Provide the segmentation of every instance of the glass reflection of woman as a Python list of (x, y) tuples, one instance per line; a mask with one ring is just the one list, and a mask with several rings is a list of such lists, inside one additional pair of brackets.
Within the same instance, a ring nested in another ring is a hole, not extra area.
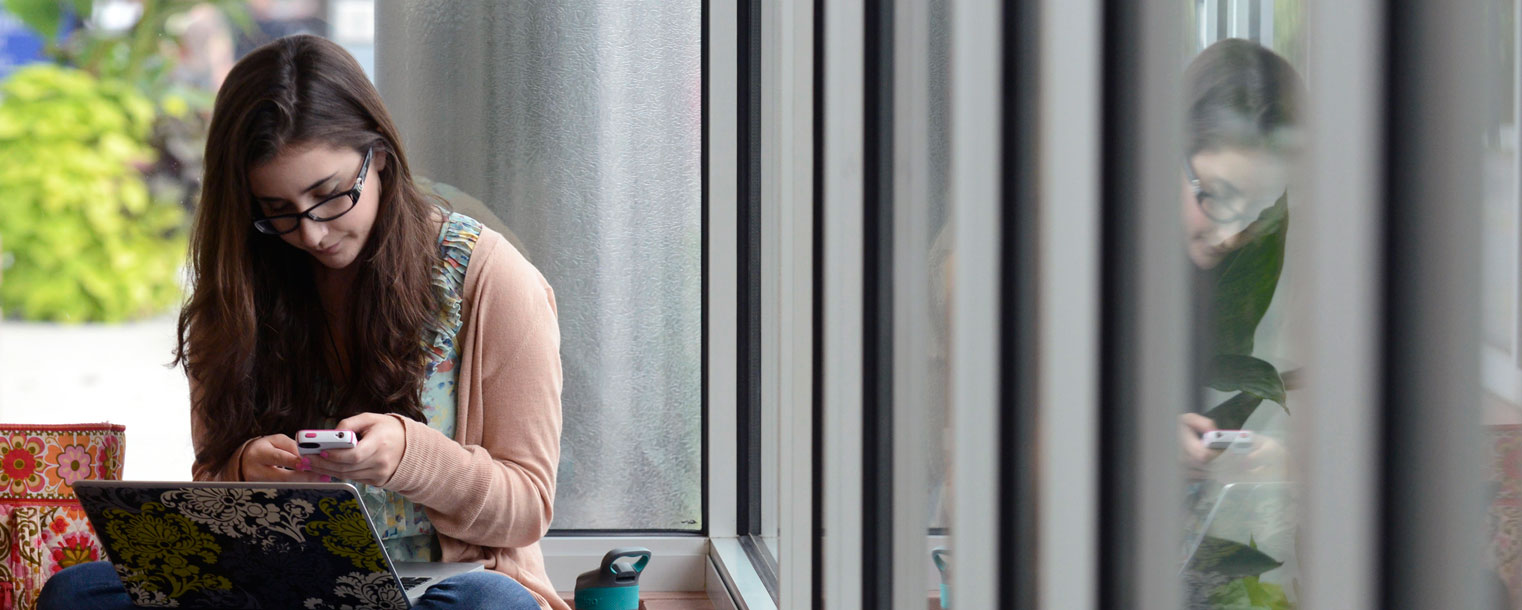
[[(1223, 272), (1217, 267), (1233, 253), (1270, 232), (1283, 229), (1266, 219), (1274, 215), (1266, 213), (1287, 193), (1296, 151), (1296, 130), (1303, 87), (1300, 77), (1284, 59), (1252, 41), (1228, 38), (1209, 47), (1196, 57), (1185, 72), (1186, 98), (1188, 103), (1186, 152), (1181, 173), (1181, 216), (1186, 236), (1188, 258), (1204, 277)], [(1187, 413), (1181, 417), (1180, 433), (1183, 457), (1195, 478), (1200, 478), (1206, 465), (1222, 452), (1205, 447), (1199, 436), (1218, 427), (1216, 422), (1201, 414)], [(1283, 452), (1271, 437), (1259, 436), (1259, 446), (1246, 461), (1262, 463), (1269, 455)], [(1277, 338), (1260, 332), (1255, 353), (1270, 353)], [(1253, 320), (1247, 336), (1275, 324)], [(1264, 318), (1277, 320), (1277, 303)]]

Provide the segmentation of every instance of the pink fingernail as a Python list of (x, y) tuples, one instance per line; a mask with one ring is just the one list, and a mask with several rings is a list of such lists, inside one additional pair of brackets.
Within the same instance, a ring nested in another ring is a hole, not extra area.
[(329, 457), (329, 455), (328, 451), (324, 450), (325, 451), (321, 451), (320, 455), (325, 459)]
[(331, 476), (326, 475), (322, 475), (319, 479), (323, 482), (331, 482), (332, 480)]

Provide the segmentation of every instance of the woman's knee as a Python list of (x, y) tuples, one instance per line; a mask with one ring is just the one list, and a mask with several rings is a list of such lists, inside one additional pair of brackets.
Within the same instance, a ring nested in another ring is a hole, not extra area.
[(420, 606), (433, 607), (427, 603), (436, 599), (441, 602), (440, 607), (489, 608), (504, 610), (538, 610), (540, 607), (535, 597), (522, 585), (512, 578), (500, 573), (491, 571), (477, 571), (451, 577), (432, 587), (420, 602)]
[[(124, 590), (112, 564), (106, 561), (96, 561), (66, 568), (50, 577), (40, 594), (36, 604), (39, 610), (112, 607), (111, 601), (127, 601)], [(128, 601), (126, 607), (132, 607)]]

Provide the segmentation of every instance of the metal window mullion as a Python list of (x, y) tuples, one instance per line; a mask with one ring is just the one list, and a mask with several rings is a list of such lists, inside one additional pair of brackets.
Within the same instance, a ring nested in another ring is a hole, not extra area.
[(762, 492), (763, 466), (758, 457), (765, 453), (763, 447), (768, 426), (762, 406), (771, 366), (766, 360), (775, 352), (763, 349), (771, 338), (766, 297), (773, 279), (765, 274), (764, 226), (767, 220), (760, 198), (763, 159), (761, 152), (761, 70), (759, 50), (761, 2), (739, 1), (737, 15), (738, 48), (736, 69), (739, 73), (738, 112), (738, 226), (736, 231), (738, 316), (736, 405), (738, 426), (735, 434), (737, 446), (737, 533), (742, 536), (759, 534), (762, 530), (763, 496)]
[(1309, 296), (1292, 314), (1306, 321), (1294, 339), (1308, 347), (1305, 399), (1293, 409), (1294, 442), (1301, 456), (1296, 473), (1304, 491), (1300, 505), (1302, 608), (1377, 609), (1377, 525), (1380, 513), (1378, 457), (1382, 448), (1377, 430), (1381, 416), (1379, 383), (1382, 322), (1381, 274), (1383, 214), (1381, 192), (1384, 71), (1382, 52), (1383, 12), (1374, 0), (1344, 0), (1308, 4), (1309, 39), (1322, 43), (1336, 39), (1336, 53), (1311, 53), (1308, 69), (1322, 82), (1338, 86), (1310, 86), (1307, 103), (1309, 147), (1300, 169), (1307, 178), (1306, 198), (1294, 208), (1303, 221), (1306, 247), (1289, 249), (1290, 264), (1305, 271), (1304, 283), (1285, 287)]
[(813, 111), (814, 13), (812, 0), (783, 0), (775, 4), (777, 27), (764, 29), (773, 51), (762, 55), (776, 63), (775, 81), (769, 81), (763, 90), (776, 99), (772, 134), (776, 145), (767, 151), (776, 168), (775, 179), (766, 181), (777, 196), (767, 200), (778, 209), (777, 253), (780, 271), (779, 294), (779, 379), (777, 412), (782, 432), (779, 438), (778, 608), (810, 608), (812, 591), (813, 526), (812, 455), (813, 422), (811, 404), (814, 364), (812, 356), (814, 254), (813, 250)]
[(778, 593), (777, 553), (765, 541), (779, 534), (783, 474), (780, 448), (787, 416), (782, 413), (787, 400), (783, 397), (785, 357), (782, 353), (790, 336), (782, 320), (787, 295), (784, 285), (789, 275), (783, 266), (782, 245), (788, 233), (782, 229), (782, 208), (777, 183), (782, 161), (777, 152), (778, 139), (783, 127), (778, 115), (780, 100), (776, 90), (778, 43), (777, 3), (752, 4), (757, 25), (754, 55), (759, 75), (757, 96), (759, 119), (756, 129), (758, 140), (756, 152), (759, 158), (758, 191), (760, 226), (759, 242), (761, 293), (760, 398), (757, 415), (761, 430), (759, 450), (752, 457), (757, 463), (759, 518), (749, 539), (741, 529), (741, 543), (766, 589), (770, 602), (775, 604)]
[(1522, 0), (1512, 0), (1513, 67), (1511, 77), (1512, 100), (1511, 111), (1512, 127), (1511, 138), (1512, 170), (1514, 177), (1509, 200), (1514, 223), (1510, 248), (1508, 276), (1514, 282), (1512, 288), (1512, 310), (1508, 322), (1511, 326), (1508, 336), (1510, 343), (1508, 353), (1515, 368), (1522, 372), (1522, 18)]
[(1259, 21), (1260, 27), (1259, 36), (1261, 44), (1270, 48), (1274, 48), (1276, 43), (1275, 36), (1276, 23), (1275, 22), (1275, 8), (1276, 0), (1259, 0)]
[(1388, 85), (1384, 91), (1389, 105), (1384, 124), (1388, 155), (1384, 198), (1389, 204), (1385, 249), (1387, 314), (1381, 330), (1393, 342), (1383, 350), (1385, 367), (1383, 406), (1383, 527), (1379, 533), (1381, 565), (1379, 599), (1383, 608), (1494, 608), (1495, 575), (1485, 569), (1485, 448), (1480, 415), (1480, 243), (1483, 192), (1480, 174), (1485, 92), (1479, 41), (1484, 39), (1480, 3), (1413, 0), (1388, 4)]
[(925, 228), (930, 215), (930, 24), (930, 5), (917, 0), (895, 1), (893, 79), (894, 110), (893, 133), (893, 333), (894, 357), (892, 537), (892, 608), (924, 609), (929, 585), (925, 578), (929, 564), (927, 540), (928, 516), (929, 435), (940, 432), (930, 429), (927, 355), (931, 353), (930, 304), (928, 260), (930, 241)]
[(995, 3), (957, 4), (951, 12), (951, 81), (950, 212), (956, 250), (953, 256), (951, 392), (953, 407), (953, 488), (955, 493), (952, 528), (955, 567), (952, 574), (953, 602), (957, 608), (999, 608), (998, 584), (1001, 580), (999, 548), (998, 464), (990, 456), (999, 455), (1000, 345), (999, 277), (1001, 209), (1001, 105), (1002, 11)]
[(1195, 50), (1197, 51), (1206, 47), (1216, 39), (1216, 26), (1220, 0), (1199, 0), (1197, 7), (1198, 13), (1196, 18), (1199, 30), (1199, 40)]
[(739, 221), (738, 131), (741, 124), (738, 113), (739, 73), (733, 69), (738, 60), (738, 16), (736, 3), (711, 2), (707, 3), (708, 29), (705, 34), (709, 68), (703, 76), (707, 87), (708, 146), (707, 205), (706, 315), (707, 371), (707, 426), (708, 522), (704, 524), (711, 537), (735, 537), (738, 531), (737, 433), (740, 425), (737, 412), (739, 327), (738, 254), (735, 237)]
[(1038, 564), (1038, 607), (1056, 610), (1097, 609), (1099, 478), (1099, 375), (1098, 362), (1099, 334), (1100, 170), (1101, 0), (1048, 0), (1041, 5), (1039, 98), (1039, 157), (1045, 160), (1039, 172), (1039, 287), (1037, 437), (1049, 440), (1040, 444), (1037, 499)]
[(894, 91), (894, 9), (892, 0), (868, 0), (864, 3), (863, 128), (863, 307), (862, 498), (863, 546), (861, 550), (862, 606), (877, 609), (891, 605), (891, 577), (896, 559), (893, 549), (893, 512), (894, 473), (899, 461), (893, 450), (897, 432), (894, 420), (895, 395), (893, 300), (895, 190), (893, 186), (894, 123), (897, 112)]
[(864, 16), (862, 0), (844, 0), (830, 3), (824, 17), (824, 207), (823, 358), (824, 406), (823, 422), (824, 462), (823, 564), (824, 598), (830, 610), (855, 610), (861, 607), (862, 493), (862, 422), (863, 176), (863, 42)]
[(1231, 4), (1231, 11), (1230, 15), (1231, 23), (1231, 37), (1245, 39), (1250, 37), (1250, 24), (1252, 15), (1251, 6), (1252, 0), (1230, 0)]
[(1176, 3), (1110, 1), (1105, 15), (1104, 176), (1103, 328), (1101, 409), (1102, 493), (1101, 533), (1101, 607), (1179, 608), (1181, 588), (1178, 572), (1177, 556), (1182, 524), (1183, 472), (1178, 460), (1178, 417), (1192, 403), (1190, 290), (1180, 246), (1185, 240), (1178, 216), (1182, 176), (1179, 161), (1182, 149), (1181, 55), (1178, 43), (1184, 21)]

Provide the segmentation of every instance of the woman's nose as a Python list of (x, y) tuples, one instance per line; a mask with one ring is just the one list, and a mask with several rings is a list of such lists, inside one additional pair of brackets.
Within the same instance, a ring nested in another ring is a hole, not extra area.
[(1249, 230), (1251, 223), (1244, 221), (1238, 221), (1217, 227), (1217, 243), (1224, 249), (1228, 251), (1235, 250), (1251, 238)]
[(322, 223), (314, 221), (309, 218), (302, 218), (299, 220), (300, 226), (298, 230), (301, 236), (302, 243), (307, 247), (314, 250), (320, 247), (321, 241), (326, 233), (326, 228)]

